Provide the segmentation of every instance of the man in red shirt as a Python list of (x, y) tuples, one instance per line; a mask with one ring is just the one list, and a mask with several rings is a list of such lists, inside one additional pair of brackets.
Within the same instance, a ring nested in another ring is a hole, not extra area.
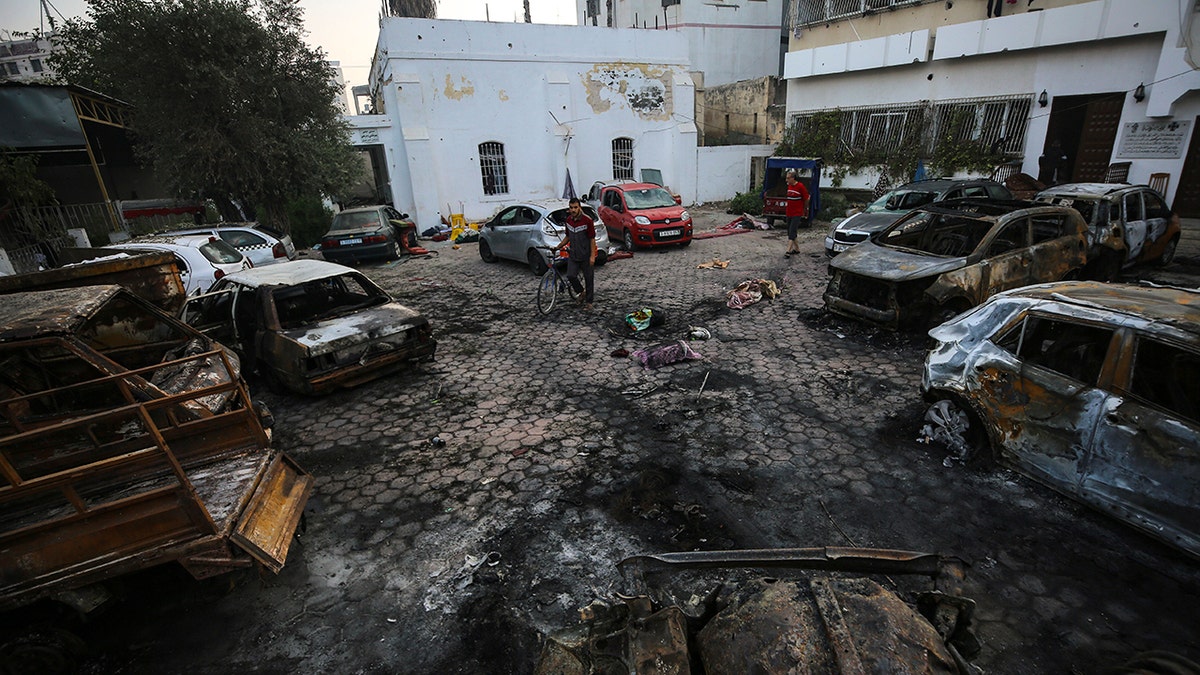
[(807, 227), (807, 221), (809, 194), (803, 183), (799, 182), (794, 172), (788, 172), (786, 176), (787, 188), (787, 201), (785, 214), (787, 218), (788, 230), (788, 248), (784, 256), (790, 256), (800, 253), (796, 239), (799, 227)]
[(570, 198), (565, 226), (566, 232), (563, 240), (554, 250), (559, 252), (565, 244), (570, 246), (567, 270), (568, 281), (578, 291), (580, 287), (578, 277), (581, 271), (584, 278), (584, 301), (586, 310), (592, 310), (594, 297), (594, 264), (597, 254), (595, 238), (595, 226), (593, 220), (582, 211), (581, 204), (577, 198)]

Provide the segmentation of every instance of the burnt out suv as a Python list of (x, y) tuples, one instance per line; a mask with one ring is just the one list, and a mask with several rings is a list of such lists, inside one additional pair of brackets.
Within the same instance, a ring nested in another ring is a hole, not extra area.
[(1036, 205), (1024, 201), (963, 199), (919, 207), (879, 234), (830, 260), (832, 275), (824, 295), (825, 307), (832, 312), (892, 328), (925, 328), (942, 323), (1001, 291), (1076, 276), (1087, 262), (1086, 226), (1079, 212), (1064, 206)]

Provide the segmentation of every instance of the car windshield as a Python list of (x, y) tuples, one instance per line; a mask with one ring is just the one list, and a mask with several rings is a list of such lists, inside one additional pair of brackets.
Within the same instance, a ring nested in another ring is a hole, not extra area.
[(660, 187), (655, 188), (629, 189), (624, 190), (627, 206), (631, 209), (643, 209), (676, 206), (674, 199), (668, 191)]
[(910, 190), (899, 189), (887, 193), (864, 208), (865, 213), (874, 213), (888, 211), (908, 211), (936, 200), (937, 193), (932, 191)]
[(992, 222), (956, 215), (932, 213), (921, 211), (910, 215), (888, 229), (880, 236), (879, 243), (891, 247), (927, 254), (948, 257), (956, 257), (968, 255), (978, 247), (993, 226)]
[(1100, 199), (1074, 196), (1064, 197), (1050, 196), (1052, 197), (1039, 199), (1038, 201), (1071, 207), (1079, 213), (1087, 224), (1101, 223), (1106, 221), (1109, 212), (1108, 203)]
[(381, 223), (378, 212), (373, 211), (368, 212), (340, 213), (336, 215), (333, 221), (331, 231), (346, 230), (354, 230), (379, 227)]
[(231, 264), (241, 262), (244, 256), (229, 244), (221, 240), (217, 239), (209, 242), (199, 247), (199, 249), (206, 259), (215, 264)]
[(349, 314), (367, 307), (383, 304), (388, 301), (387, 295), (358, 274), (344, 274), (339, 276), (310, 281), (273, 290), (272, 296), (282, 328), (292, 329), (321, 320)]

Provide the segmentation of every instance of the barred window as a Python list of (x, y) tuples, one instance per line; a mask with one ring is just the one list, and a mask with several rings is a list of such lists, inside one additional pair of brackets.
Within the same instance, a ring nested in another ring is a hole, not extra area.
[(857, 17), (905, 6), (912, 6), (927, 3), (935, 0), (789, 0), (787, 4), (790, 11), (792, 27), (801, 27), (818, 23), (827, 23), (838, 20)]
[(612, 146), (613, 178), (617, 180), (632, 180), (634, 176), (633, 139), (626, 137), (613, 138)]
[(507, 194), (509, 190), (507, 182), (507, 173), (503, 144), (498, 142), (484, 142), (478, 147), (484, 192), (486, 195)]

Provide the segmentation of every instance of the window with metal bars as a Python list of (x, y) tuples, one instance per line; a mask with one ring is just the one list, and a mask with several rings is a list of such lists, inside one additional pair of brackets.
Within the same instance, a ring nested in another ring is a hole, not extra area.
[(613, 177), (617, 180), (632, 180), (634, 176), (633, 139), (626, 137), (619, 137), (612, 140), (612, 151)]
[[(940, 141), (973, 142), (983, 144), (999, 153), (1011, 157), (1020, 157), (1024, 147), (1026, 130), (1033, 97), (1032, 93), (1014, 96), (956, 99), (840, 109), (841, 123), (841, 139), (844, 147), (851, 150), (891, 151), (900, 147), (910, 138), (922, 139), (923, 149), (930, 154)], [(808, 111), (791, 115), (791, 124), (802, 135), (806, 120), (823, 111)]]
[(498, 142), (485, 142), (478, 146), (484, 193), (488, 195), (506, 194), (509, 190), (507, 182), (507, 173), (503, 144)]
[(820, 23), (827, 23), (843, 19), (853, 18), (905, 6), (912, 6), (940, 0), (790, 0), (789, 7), (792, 27), (802, 27)]

